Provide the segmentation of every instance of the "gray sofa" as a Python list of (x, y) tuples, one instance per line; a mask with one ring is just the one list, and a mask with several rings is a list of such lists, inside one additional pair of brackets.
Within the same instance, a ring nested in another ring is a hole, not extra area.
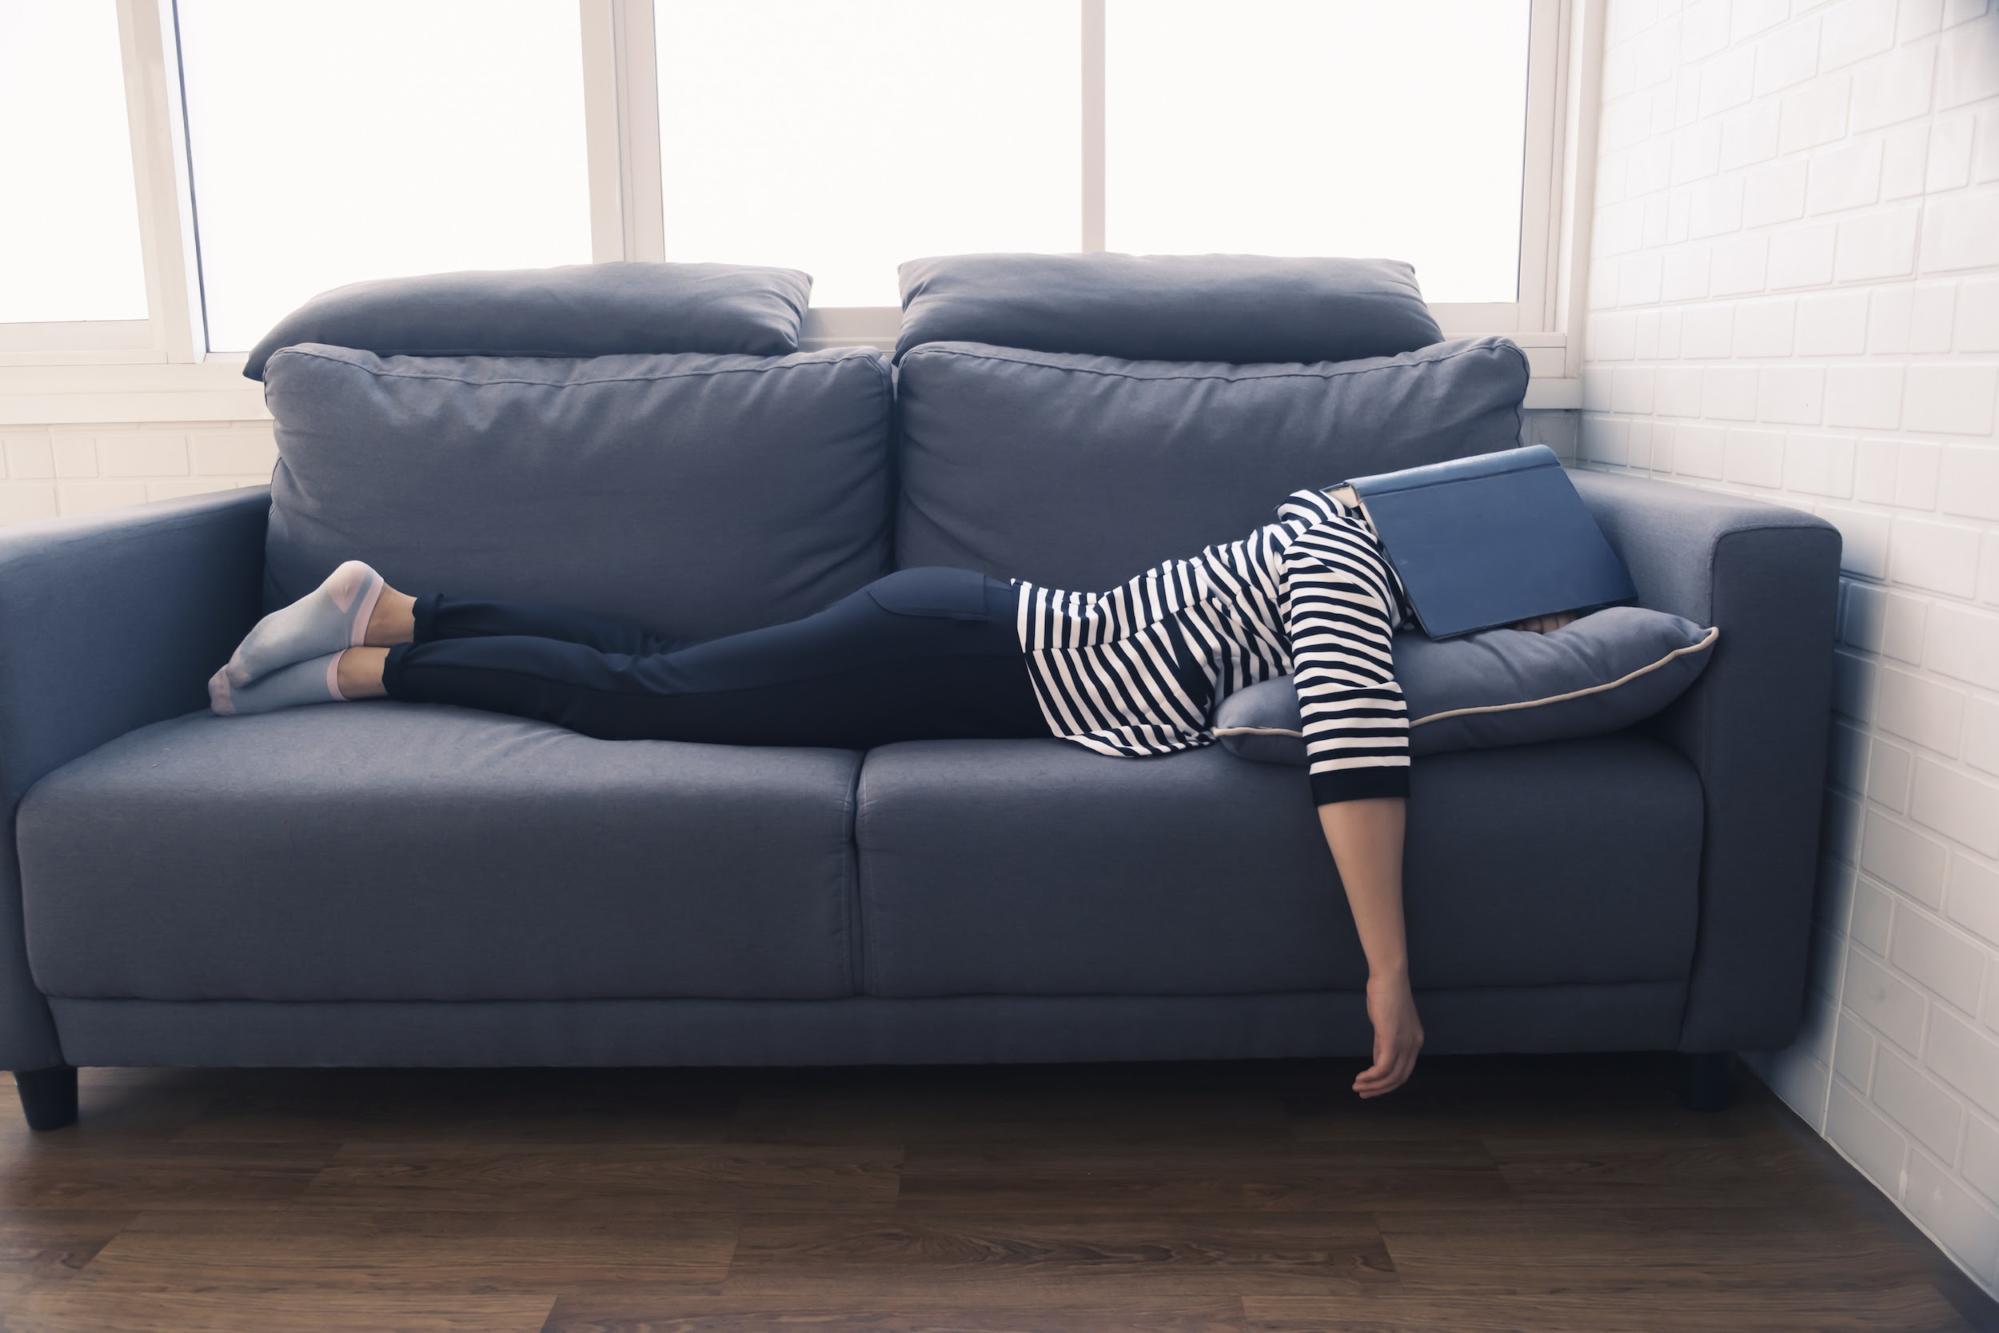
[[(0, 1053), (37, 1128), (73, 1120), (78, 1065), (727, 1065), (1348, 1056), (1365, 1053), (1364, 964), (1300, 771), (1245, 762), (1216, 747), (1141, 762), (1105, 759), (1056, 740), (911, 742), (860, 752), (592, 740), (537, 723), (449, 708), (380, 703), (221, 719), (204, 710), (204, 682), (258, 615), (347, 554), (372, 558), (395, 584), (485, 595), (553, 595), (713, 633), (800, 612), (897, 565), (952, 563), (1086, 588), (1256, 525), (1291, 488), (1516, 442), (1525, 362), (1503, 338), (1447, 342), (1355, 360), (1314, 359), (1310, 330), (1288, 359), (1247, 363), (1189, 311), (1179, 360), (1124, 359), (1097, 345), (1032, 348), (979, 339), (976, 317), (898, 350), (532, 348), (369, 349), (328, 340), (340, 321), (290, 331), (259, 357), (284, 456), (273, 485), (0, 532), (0, 776), (10, 849), (0, 866)], [(1414, 970), (1431, 1052), (1661, 1050), (1704, 1056), (1784, 1044), (1801, 1020), (1824, 759), (1838, 546), (1835, 530), (1807, 513), (1652, 481), (1579, 473), (1577, 483), (1652, 605), (1723, 630), (1710, 669), (1672, 709), (1637, 730), (1583, 740), (1425, 757), (1414, 769), (1406, 897)]]

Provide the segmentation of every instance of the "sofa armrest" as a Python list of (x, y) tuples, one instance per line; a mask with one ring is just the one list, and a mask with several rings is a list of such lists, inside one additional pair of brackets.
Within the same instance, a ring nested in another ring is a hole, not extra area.
[(29, 1070), (62, 1062), (53, 1027), (27, 965), (14, 820), (22, 796), (41, 776), (137, 726), (206, 706), (205, 683), (259, 614), (269, 488), (255, 487), (168, 501), (94, 516), (0, 530), (0, 807), (5, 813), (5, 848), (0, 860), (0, 1069)]
[(1786, 1045), (1802, 1018), (1824, 788), (1841, 537), (1829, 523), (1802, 511), (1638, 477), (1575, 471), (1576, 486), (1632, 574), (1642, 604), (1721, 629), (1712, 660), (1698, 683), (1656, 722), (1660, 733), (1697, 767), (1704, 789), (1705, 821), (1696, 945), (1680, 1043), (1686, 1051), (1761, 1049)]

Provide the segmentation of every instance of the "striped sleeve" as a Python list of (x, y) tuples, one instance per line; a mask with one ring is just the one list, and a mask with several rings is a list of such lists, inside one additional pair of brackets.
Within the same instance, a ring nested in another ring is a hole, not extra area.
[(1280, 609), (1290, 644), (1314, 802), (1319, 805), (1362, 798), (1405, 796), (1408, 789), (1407, 719), (1401, 692), (1393, 673), (1392, 634), (1398, 617), (1390, 573), (1371, 540), (1350, 521), (1338, 516), (1307, 528), (1287, 549), (1282, 560)]

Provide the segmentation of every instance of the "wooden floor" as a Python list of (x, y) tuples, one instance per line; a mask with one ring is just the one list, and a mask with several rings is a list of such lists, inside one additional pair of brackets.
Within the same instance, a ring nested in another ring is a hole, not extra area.
[(1720, 1115), (1679, 1110), (1660, 1060), (1430, 1060), (1406, 1091), (1375, 1105), (1351, 1098), (1349, 1063), (800, 1071), (269, 1072), (87, 1071), (80, 1127), (33, 1136), (0, 1096), (0, 1327), (9, 1330), (612, 1330), (677, 1329), (1064, 1330), (1916, 1330), (1990, 1327), (1993, 1309), (1823, 1143), (1758, 1087)]

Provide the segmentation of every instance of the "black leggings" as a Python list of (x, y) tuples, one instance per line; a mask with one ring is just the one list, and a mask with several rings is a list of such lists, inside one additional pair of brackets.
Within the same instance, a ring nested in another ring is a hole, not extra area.
[(801, 619), (700, 642), (672, 642), (630, 623), (558, 607), (426, 595), (416, 598), (414, 640), (389, 649), (383, 673), (385, 692), (394, 699), (454, 704), (548, 721), (594, 737), (857, 748), (908, 739), (1048, 736), (1016, 629), (1017, 587), (972, 570), (924, 566), (894, 572)]

